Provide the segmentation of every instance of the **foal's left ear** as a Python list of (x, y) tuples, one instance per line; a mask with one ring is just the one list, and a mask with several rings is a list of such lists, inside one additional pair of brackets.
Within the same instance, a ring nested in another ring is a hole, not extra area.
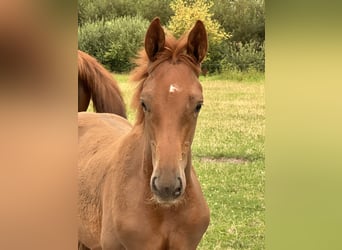
[(202, 21), (198, 20), (195, 25), (193, 29), (190, 32), (188, 37), (187, 52), (188, 54), (194, 58), (197, 63), (201, 63), (203, 60), (207, 52), (208, 46), (208, 42), (207, 33), (204, 25)]
[(160, 20), (157, 16), (151, 23), (147, 31), (145, 38), (145, 50), (148, 56), (149, 60), (153, 62), (154, 61), (156, 60), (156, 56), (158, 52), (164, 49), (165, 39), (165, 34), (160, 22)]

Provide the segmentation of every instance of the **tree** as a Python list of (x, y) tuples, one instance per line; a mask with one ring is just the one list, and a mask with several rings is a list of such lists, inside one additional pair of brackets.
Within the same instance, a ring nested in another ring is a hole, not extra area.
[(203, 0), (173, 0), (170, 4), (171, 9), (174, 11), (174, 15), (172, 16), (170, 21), (168, 25), (168, 29), (176, 36), (179, 36), (185, 32), (185, 31), (190, 30), (196, 21), (199, 20), (203, 21), (206, 27), (208, 35), (209, 43), (210, 44), (220, 43), (223, 40), (227, 39), (229, 36), (221, 27), (217, 21), (213, 19), (213, 15), (210, 11), (210, 9), (213, 5), (213, 2), (210, 0), (209, 1)]
[(135, 0), (99, 0), (95, 1), (91, 0), (78, 0), (78, 25), (81, 26), (88, 22), (95, 22), (100, 20), (107, 21), (112, 20), (117, 17), (128, 16), (136, 16), (137, 12)]
[(170, 17), (173, 13), (173, 12), (170, 7), (170, 0), (157, 0), (159, 1), (153, 0), (135, 0), (136, 2), (136, 6), (138, 14), (144, 18), (150, 21), (154, 20), (152, 19), (158, 16), (160, 19), (162, 24), (166, 24), (169, 21)]
[(210, 73), (221, 70), (221, 61), (223, 58), (221, 51), (221, 47), (222, 42), (226, 40), (230, 37), (221, 27), (218, 21), (213, 19), (213, 13), (210, 12), (210, 8), (213, 6), (213, 2), (210, 0), (172, 0), (170, 4), (171, 9), (174, 11), (174, 16), (172, 16), (168, 25), (168, 29), (177, 37), (181, 35), (185, 32), (191, 29), (197, 20), (200, 20), (204, 22), (208, 34), (209, 48), (208, 53), (202, 65), (204, 72), (209, 71)]
[(78, 46), (80, 50), (84, 51), (93, 56), (112, 71), (119, 72), (127, 72), (132, 69), (133, 65), (134, 65), (131, 60), (139, 49), (143, 44), (143, 40), (149, 21), (139, 16), (132, 17), (128, 16), (125, 16), (106, 21), (100, 20), (93, 22), (88, 22), (78, 28)]
[(264, 0), (236, 0), (232, 1), (228, 0), (213, 0), (214, 4), (211, 9), (214, 14), (214, 18), (220, 21), (220, 23), (226, 32), (229, 32), (232, 36), (230, 40), (236, 42), (248, 43), (252, 40), (257, 42), (258, 44), (262, 44), (265, 39), (265, 4)]

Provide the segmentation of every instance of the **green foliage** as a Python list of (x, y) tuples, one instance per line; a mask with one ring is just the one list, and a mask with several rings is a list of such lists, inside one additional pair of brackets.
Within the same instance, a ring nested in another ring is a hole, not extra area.
[(134, 16), (138, 15), (150, 21), (155, 17), (158, 16), (160, 17), (163, 24), (165, 24), (169, 21), (170, 17), (173, 13), (170, 7), (170, 0), (162, 0), (158, 1), (152, 0), (97, 0), (98, 1), (90, 0), (78, 0), (78, 23), (80, 26), (85, 24), (87, 22), (93, 22), (99, 20), (112, 20), (117, 17), (130, 16)]
[(169, 21), (170, 17), (173, 13), (172, 9), (170, 7), (170, 1), (172, 0), (157, 0), (159, 1), (153, 0), (140, 0), (136, 1), (138, 13), (141, 16), (150, 21), (154, 19), (152, 18), (159, 17), (160, 19), (162, 24), (164, 24), (164, 25)]
[(170, 21), (168, 25), (168, 29), (176, 36), (180, 36), (186, 31), (190, 30), (193, 26), (197, 20), (202, 20), (206, 27), (208, 35), (209, 40), (209, 44), (218, 43), (227, 38), (228, 38), (228, 34), (222, 30), (220, 25), (217, 21), (213, 19), (213, 15), (210, 11), (210, 9), (213, 5), (213, 2), (210, 1), (200, 0), (189, 1), (185, 0), (173, 0), (170, 4), (171, 9), (174, 11), (174, 15), (172, 16)]
[(207, 71), (210, 73), (220, 73), (222, 70), (222, 62), (225, 57), (225, 48), (224, 46), (228, 43), (226, 42), (222, 42), (218, 43), (214, 43), (210, 44), (208, 52), (209, 57), (208, 55), (205, 60), (202, 64), (202, 69), (203, 71)]
[(264, 72), (265, 59), (265, 55), (264, 44), (260, 45), (252, 40), (251, 42), (244, 44), (240, 42), (232, 42), (228, 44), (225, 49), (225, 58), (220, 62), (223, 66), (223, 70), (227, 70), (236, 69), (242, 71), (246, 71), (250, 69), (254, 69), (259, 71)]
[(126, 72), (132, 69), (134, 65), (131, 60), (136, 54), (139, 49), (143, 44), (143, 39), (147, 28), (149, 24), (149, 22), (141, 17), (123, 17), (117, 18), (109, 22), (109, 24), (113, 38), (115, 38), (111, 43), (107, 51), (104, 56), (104, 62), (112, 71), (121, 72)]
[(202, 20), (205, 24), (208, 35), (209, 44), (209, 48), (208, 53), (205, 60), (203, 64), (203, 69), (210, 72), (215, 72), (220, 70), (220, 64), (223, 58), (222, 50), (220, 45), (226, 40), (229, 36), (221, 27), (218, 21), (213, 19), (213, 15), (210, 11), (210, 9), (213, 5), (213, 1), (199, 0), (195, 0), (191, 1), (187, 0), (173, 0), (170, 5), (175, 14), (172, 16), (168, 25), (168, 29), (176, 36), (180, 36), (185, 32), (191, 29), (197, 20)]
[(120, 17), (110, 21), (96, 21), (92, 23), (86, 23), (81, 27), (79, 27), (78, 32), (79, 37), (78, 44), (79, 49), (83, 50), (96, 58), (109, 69), (113, 71), (120, 72), (129, 71), (133, 66), (131, 59), (142, 45), (143, 38), (149, 23), (148, 21), (140, 17)]
[[(79, 48), (94, 56), (109, 68), (122, 72), (131, 68), (129, 56), (133, 57), (138, 39), (143, 39), (140, 27), (147, 27), (145, 19), (151, 21), (155, 16), (159, 16), (162, 22), (171, 32), (177, 36), (192, 28), (196, 20), (201, 19), (205, 24), (208, 32), (209, 44), (208, 55), (203, 63), (203, 68), (210, 73), (233, 73), (254, 70), (264, 72), (265, 12), (265, 0), (162, 0), (158, 1), (152, 0), (78, 0)], [(141, 15), (142, 25), (128, 23), (124, 25), (124, 20), (132, 20), (126, 16), (136, 16)], [(138, 27), (137, 31), (130, 29), (131, 25)], [(117, 27), (115, 23), (123, 25), (123, 28)], [(128, 37), (125, 29), (131, 30)], [(127, 41), (131, 41), (134, 45), (129, 45)], [(121, 21), (115, 22), (119, 17)], [(126, 36), (126, 40), (120, 38)]]
[(119, 17), (128, 15), (133, 16), (137, 14), (137, 10), (135, 5), (136, 5), (134, 0), (96, 0), (98, 1), (90, 0), (78, 0), (78, 22), (79, 26), (81, 26), (88, 22), (93, 22), (101, 20), (111, 20), (115, 18), (115, 17)]
[(247, 71), (251, 69), (263, 72), (265, 71), (265, 55), (264, 44), (260, 44), (252, 40), (248, 43), (243, 44), (242, 42), (223, 41), (219, 44), (214, 44), (209, 48), (210, 56), (209, 60), (205, 61), (202, 66), (202, 68), (207, 70), (211, 73), (233, 72), (240, 71)]
[(247, 71), (254, 70), (264, 72), (265, 52), (264, 53), (265, 25), (265, 11), (264, 0), (236, 0), (232, 1), (222, 0), (214, 0), (214, 4), (211, 8), (215, 18), (220, 21), (220, 23), (226, 32), (231, 34), (231, 38), (216, 45), (211, 45), (210, 52), (210, 60), (204, 62), (203, 67), (207, 69), (210, 73), (219, 72), (217, 73), (225, 72), (225, 75), (232, 74), (239, 75), (241, 71)]
[(111, 43), (115, 38), (112, 36), (112, 32), (111, 27), (108, 22), (99, 20), (92, 22), (88, 22), (83, 25), (78, 27), (78, 48), (83, 51), (93, 56), (97, 59), (102, 63), (104, 62), (104, 56), (109, 47)]
[(222, 0), (214, 0), (214, 4), (211, 9), (214, 14), (214, 18), (220, 21), (220, 23), (226, 32), (229, 32), (232, 36), (230, 40), (237, 42), (248, 43), (251, 39), (260, 43), (264, 42), (265, 36), (265, 5), (264, 0), (236, 0), (232, 1)]

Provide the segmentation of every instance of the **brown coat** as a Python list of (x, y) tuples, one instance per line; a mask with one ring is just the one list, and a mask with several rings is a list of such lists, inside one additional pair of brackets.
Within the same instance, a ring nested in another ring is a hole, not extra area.
[(154, 19), (148, 29), (145, 40), (145, 51), (142, 55), (139, 66), (133, 75), (133, 79), (140, 81), (133, 100), (138, 112), (136, 122), (133, 127), (124, 119), (116, 115), (79, 113), (79, 243), (87, 248), (108, 250), (125, 249), (129, 250), (142, 249), (150, 250), (179, 249), (189, 250), (196, 249), (209, 224), (209, 209), (202, 192), (191, 162), (191, 145), (193, 140), (198, 114), (203, 102), (202, 88), (198, 80), (200, 64), (207, 50), (207, 38), (203, 23), (198, 21), (187, 37), (179, 40), (170, 37), (166, 37), (158, 19)]

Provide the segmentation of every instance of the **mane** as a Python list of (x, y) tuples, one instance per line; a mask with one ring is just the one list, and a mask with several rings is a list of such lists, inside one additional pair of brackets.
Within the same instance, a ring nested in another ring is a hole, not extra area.
[(103, 81), (116, 82), (113, 78), (109, 71), (104, 68), (95, 58), (82, 51), (78, 50), (78, 75), (80, 79), (89, 82), (94, 81), (99, 82)]
[(96, 112), (112, 113), (120, 115), (126, 118), (126, 113), (124, 101), (122, 94), (120, 90), (117, 81), (113, 77), (111, 73), (93, 57), (82, 51), (78, 50), (78, 80), (83, 82), (91, 92), (92, 99)]
[(140, 103), (140, 96), (144, 86), (145, 81), (151, 72), (157, 68), (160, 64), (166, 61), (170, 61), (170, 63), (175, 64), (182, 62), (188, 65), (194, 72), (198, 77), (201, 71), (200, 65), (195, 62), (193, 58), (186, 53), (187, 47), (188, 35), (187, 33), (177, 40), (173, 35), (168, 32), (166, 34), (164, 49), (158, 53), (155, 61), (150, 62), (144, 48), (139, 51), (137, 57), (134, 62), (137, 66), (131, 73), (130, 77), (130, 81), (134, 82), (137, 86), (133, 96), (131, 107), (137, 111), (136, 120), (136, 124), (142, 123), (144, 118), (144, 113), (142, 110)]

